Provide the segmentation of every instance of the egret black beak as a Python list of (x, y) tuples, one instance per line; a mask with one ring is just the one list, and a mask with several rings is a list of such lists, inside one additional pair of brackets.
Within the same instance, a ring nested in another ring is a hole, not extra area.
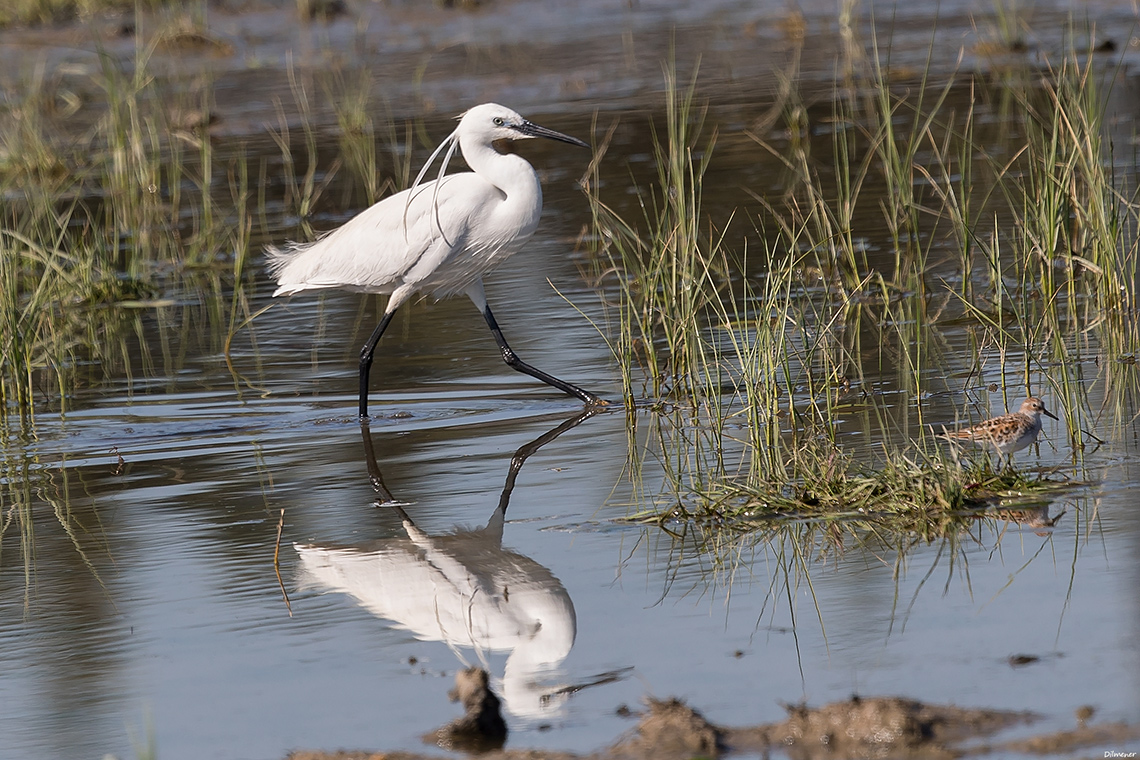
[(543, 137), (567, 143), (585, 148), (590, 148), (588, 144), (578, 139), (532, 123), (524, 120), (521, 124), (513, 125), (514, 129), (523, 135), (529, 137)]

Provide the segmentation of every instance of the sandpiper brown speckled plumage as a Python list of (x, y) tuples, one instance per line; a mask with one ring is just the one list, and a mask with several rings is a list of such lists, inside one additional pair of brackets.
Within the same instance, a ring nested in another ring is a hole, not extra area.
[(1056, 420), (1056, 416), (1047, 410), (1042, 400), (1036, 397), (1030, 397), (1023, 402), (1018, 411), (994, 417), (970, 427), (946, 433), (947, 438), (958, 440), (966, 440), (981, 444), (990, 444), (1002, 454), (1007, 456), (1029, 446), (1035, 442), (1042, 427), (1041, 414)]

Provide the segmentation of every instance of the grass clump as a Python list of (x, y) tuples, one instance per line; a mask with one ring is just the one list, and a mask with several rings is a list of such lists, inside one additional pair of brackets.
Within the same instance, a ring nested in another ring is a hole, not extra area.
[[(959, 75), (938, 86), (923, 79), (897, 88), (876, 54), (835, 96), (830, 122), (841, 126), (821, 138), (801, 131), (805, 110), (790, 86), (781, 105), (790, 138), (778, 145), (756, 134), (755, 141), (785, 169), (785, 194), (774, 199), (757, 193), (756, 243), (732, 248), (725, 233), (731, 219), (702, 222), (701, 183), (711, 165), (715, 138), (699, 139), (707, 114), (694, 106), (695, 79), (679, 94), (675, 75), (667, 71), (665, 137), (655, 134), (656, 185), (639, 193), (642, 218), (632, 223), (601, 201), (596, 172), (586, 187), (594, 210), (601, 271), (609, 273), (618, 293), (614, 351), (625, 367), (626, 398), (675, 418), (651, 423), (650, 449), (634, 458), (660, 457), (667, 480), (660, 512), (637, 514), (637, 519), (742, 525), (770, 519), (882, 519), (901, 530), (918, 531), (1007, 495), (1054, 491), (1057, 483), (1008, 470), (996, 473), (984, 455), (957, 462), (934, 437), (924, 398), (973, 395), (988, 416), (987, 387), (1001, 392), (1007, 409), (1028, 395), (1048, 395), (1062, 412), (1076, 461), (1097, 422), (1090, 404), (1086, 356), (1136, 355), (1135, 309), (1137, 205), (1115, 176), (1105, 139), (1104, 96), (1094, 64), (1070, 52), (1059, 65), (1012, 84)], [(1009, 96), (1016, 107), (991, 135), (978, 119), (976, 103)], [(1121, 373), (1110, 368), (1099, 372), (1110, 405), (1134, 394)], [(973, 349), (967, 367), (946, 349), (964, 333)], [(820, 141), (829, 148), (831, 168), (816, 159)]]
[[(716, 240), (702, 232), (700, 214), (702, 180), (716, 143), (715, 133), (704, 141), (702, 134), (703, 113), (694, 107), (695, 80), (683, 91), (678, 89), (675, 68), (666, 69), (665, 140), (653, 135), (658, 187), (639, 196), (646, 236), (603, 203), (595, 193), (589, 193), (595, 225), (603, 241), (602, 258), (604, 270), (619, 273), (622, 294), (615, 351), (624, 372), (626, 397), (631, 401), (637, 396), (631, 369), (639, 366), (645, 378), (645, 392), (654, 397), (689, 397), (700, 393), (707, 384), (699, 331), (708, 308), (728, 281), (727, 262)], [(598, 156), (593, 164), (592, 187), (598, 187)]]
[[(280, 154), (251, 158), (242, 140), (218, 149), (210, 133), (215, 120), (213, 82), (206, 76), (172, 80), (156, 75), (151, 56), (158, 47), (171, 44), (171, 28), (159, 28), (147, 38), (140, 33), (132, 59), (120, 60), (105, 52), (95, 73), (35, 71), (27, 80), (8, 85), (0, 112), (0, 248), (0, 349), (0, 423), (10, 414), (27, 420), (36, 406), (65, 411), (74, 388), (120, 370), (153, 370), (152, 349), (167, 362), (184, 358), (185, 352), (169, 351), (170, 336), (192, 333), (212, 342), (209, 352), (223, 351), (226, 335), (253, 315), (242, 287), (251, 280), (250, 259), (264, 237), (307, 237), (312, 216), (338, 203), (351, 207), (366, 205), (407, 180), (412, 161), (412, 123), (403, 131), (404, 147), (391, 120), (376, 119), (368, 70), (324, 72), (318, 79), (335, 108), (324, 124), (309, 101), (315, 86), (290, 72), (294, 104), (279, 107), (279, 129), (268, 131)], [(385, 166), (377, 144), (391, 143), (391, 166)], [(192, 20), (189, 28), (179, 21), (174, 31), (206, 27)], [(330, 200), (334, 177), (341, 197)]]
[[(173, 116), (193, 108), (209, 112), (208, 85), (192, 91), (168, 92), (147, 72), (148, 50), (141, 47), (130, 67), (102, 56), (103, 66), (89, 84), (103, 93), (101, 105), (74, 120), (87, 129), (73, 127), (74, 110), (55, 110), (50, 78), (40, 75), (9, 96), (10, 107), (0, 113), (0, 154), (10, 159), (0, 167), (0, 189), (7, 201), (0, 215), (0, 324), (4, 324), (0, 382), (0, 418), (14, 412), (27, 420), (39, 395), (45, 399), (59, 398), (61, 411), (82, 367), (130, 367), (132, 356), (147, 356), (139, 328), (139, 307), (155, 308), (164, 302), (171, 287), (194, 272), (221, 267), (233, 276), (249, 247), (248, 179), (222, 185), (216, 173), (220, 166), (204, 129), (179, 123)], [(230, 171), (231, 178), (245, 177), (245, 171)], [(231, 157), (228, 168), (234, 169), (239, 160)]]
[[(645, 499), (653, 505), (629, 516), (632, 521), (668, 526), (683, 522), (734, 532), (749, 531), (778, 521), (855, 521), (900, 531), (940, 537), (963, 522), (962, 518), (997, 505), (1008, 505), (1056, 494), (1074, 485), (1065, 478), (1053, 478), (1049, 472), (1028, 473), (1012, 467), (999, 467), (986, 457), (965, 461), (935, 447), (925, 452), (893, 449), (873, 458), (860, 458), (820, 434), (786, 435), (779, 445), (779, 468), (771, 458), (757, 457), (749, 443), (721, 433), (718, 441), (708, 428), (695, 427), (684, 411), (655, 415), (649, 420), (650, 440), (644, 444), (646, 451), (654, 451), (666, 475), (666, 489)], [(752, 459), (754, 467), (748, 473), (733, 465)]]

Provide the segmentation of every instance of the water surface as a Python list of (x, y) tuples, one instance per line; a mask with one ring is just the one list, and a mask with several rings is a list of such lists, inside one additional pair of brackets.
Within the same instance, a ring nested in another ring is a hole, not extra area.
[[(504, 366), (478, 312), (465, 300), (405, 305), (380, 344), (372, 378), (370, 434), (380, 473), (400, 508), (377, 506), (356, 409), (356, 361), (381, 302), (353, 294), (304, 295), (277, 304), (234, 337), (231, 374), (219, 332), (191, 305), (210, 295), (181, 290), (168, 294), (180, 307), (143, 314), (133, 351), (148, 347), (150, 360), (79, 389), (61, 418), (48, 400), (30, 428), (12, 432), (5, 446), (5, 482), (30, 505), (30, 530), (5, 532), (0, 557), (0, 758), (133, 756), (149, 735), (162, 757), (274, 758), (298, 748), (424, 749), (420, 737), (459, 714), (445, 697), (458, 667), (486, 666), (506, 700), (511, 746), (593, 751), (633, 725), (616, 711), (649, 695), (682, 697), (719, 725), (778, 721), (783, 703), (835, 701), (857, 693), (1041, 713), (1040, 731), (1073, 727), (1075, 708), (1094, 704), (1098, 720), (1140, 721), (1140, 624), (1136, 448), (1132, 427), (1084, 458), (1088, 484), (1040, 503), (1055, 526), (986, 518), (954, 541), (888, 536), (802, 557), (787, 538), (725, 541), (719, 548), (621, 520), (662, 491), (652, 454), (636, 488), (630, 481), (627, 418), (620, 408), (585, 420), (535, 451), (521, 468), (500, 527), (497, 512), (514, 453), (577, 415), (580, 404)], [(611, 399), (620, 397), (618, 374), (606, 343), (607, 319), (580, 237), (590, 209), (574, 184), (589, 156), (537, 145), (528, 154), (543, 171), (547, 204), (542, 226), (529, 247), (488, 279), (488, 297), (512, 345), (527, 362)], [(973, 400), (1002, 413), (1001, 394), (983, 392), (1004, 370), (991, 360), (977, 377), (964, 329), (942, 328), (946, 364), (926, 377), (928, 395), (911, 400), (891, 365), (866, 382), (901, 431), (932, 423), (953, 424)], [(779, 191), (780, 175), (753, 141), (742, 135), (772, 104), (740, 100), (741, 80), (717, 75), (710, 117), (722, 133), (705, 198), (708, 215), (724, 221), (754, 192)], [(615, 190), (652, 171), (644, 105), (660, 80), (632, 72), (623, 84), (646, 99), (622, 102), (623, 91), (583, 95), (622, 121), (603, 178)], [(464, 586), (483, 602), (479, 627), (434, 629), (411, 588)], [(1063, 429), (1049, 421), (1039, 451), (1019, 454), (1019, 466), (1073, 468)], [(590, 122), (583, 109), (552, 105), (535, 121), (585, 136)], [(853, 405), (836, 422), (844, 445), (867, 448), (867, 410)], [(558, 100), (474, 70), (484, 90), (520, 95), (521, 102)], [(269, 304), (272, 286), (261, 273), (246, 294), (252, 311)], [(1136, 109), (1126, 85), (1115, 103), (1123, 136)], [(633, 446), (647, 445), (653, 412), (641, 410)], [(325, 208), (317, 221), (331, 227), (357, 209)], [(394, 589), (369, 580), (383, 568), (408, 582)], [(867, 238), (872, 260), (891, 260), (883, 239)], [(270, 219), (269, 238), (284, 237), (292, 220)], [(280, 568), (287, 604), (273, 562), (281, 510)], [(437, 140), (447, 132), (443, 120), (425, 125)], [(1038, 656), (1033, 664), (1014, 668), (1010, 656)], [(758, 234), (741, 220), (739, 237)], [(911, 545), (900, 562), (896, 542)]]

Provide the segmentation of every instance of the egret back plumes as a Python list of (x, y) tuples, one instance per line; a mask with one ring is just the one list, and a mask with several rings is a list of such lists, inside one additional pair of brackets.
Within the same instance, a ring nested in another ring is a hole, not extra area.
[(360, 213), (346, 224), (310, 243), (298, 243), (270, 251), (270, 268), (280, 285), (273, 295), (288, 295), (306, 290), (336, 288), (360, 292), (392, 294), (401, 289), (406, 292), (401, 301), (419, 291), (432, 292), (438, 299), (461, 293), (497, 263), (520, 250), (537, 228), (542, 198), (536, 175), (528, 163), (516, 156), (534, 178), (530, 188), (517, 181), (509, 195), (476, 173), (462, 173), (423, 183), (389, 197)]
[[(341, 226), (310, 243), (291, 243), (281, 249), (268, 248), (269, 266), (278, 284), (275, 297), (308, 290), (334, 288), (367, 293), (390, 294), (384, 315), (360, 354), (360, 416), (366, 418), (368, 377), (375, 347), (396, 309), (417, 292), (429, 292), (441, 299), (464, 291), (483, 314), (508, 365), (592, 404), (604, 404), (597, 396), (540, 371), (518, 359), (504, 339), (485, 298), (481, 276), (523, 247), (536, 230), (542, 208), (542, 190), (533, 166), (510, 149), (515, 140), (544, 137), (588, 148), (581, 140), (535, 125), (504, 106), (484, 103), (463, 113), (455, 130), (436, 149), (409, 189), (385, 198)], [(445, 176), (448, 161), (458, 146), (472, 171)], [(437, 179), (422, 181), (437, 156), (446, 150)]]

